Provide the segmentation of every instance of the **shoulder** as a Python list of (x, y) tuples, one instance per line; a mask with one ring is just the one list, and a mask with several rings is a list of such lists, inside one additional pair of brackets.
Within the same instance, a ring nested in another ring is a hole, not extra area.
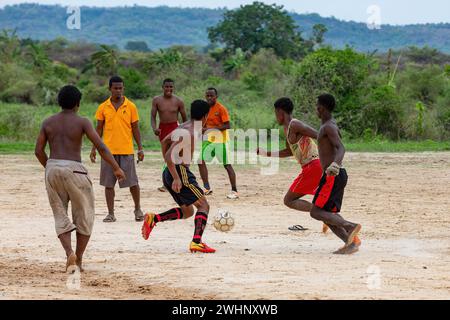
[(291, 129), (300, 129), (304, 127), (305, 127), (305, 123), (304, 123), (301, 121), (297, 119), (294, 119), (292, 120), (290, 125)]
[(49, 117), (44, 120), (43, 121), (41, 125), (42, 128), (44, 128), (54, 122), (57, 121), (58, 114), (54, 114), (56, 115), (53, 115)]
[(100, 111), (104, 109), (107, 104), (109, 100), (110, 99), (103, 101), (105, 102), (100, 103), (97, 109), (97, 111)]
[(176, 103), (180, 104), (184, 104), (183, 100), (179, 97), (175, 95), (173, 95), (173, 98)]
[(125, 98), (126, 100), (127, 105), (131, 108), (136, 109), (137, 109), (137, 108), (136, 104), (127, 98)]
[(221, 111), (228, 112), (227, 106), (226, 108), (222, 103), (218, 102), (217, 102), (215, 106)]
[(339, 130), (337, 126), (334, 122), (333, 122), (330, 121), (324, 124), (323, 124), (321, 128), (323, 128), (324, 132), (328, 134), (336, 134), (340, 131)]
[(152, 100), (152, 102), (156, 103), (157, 102), (161, 99), (161, 96), (154, 96)]

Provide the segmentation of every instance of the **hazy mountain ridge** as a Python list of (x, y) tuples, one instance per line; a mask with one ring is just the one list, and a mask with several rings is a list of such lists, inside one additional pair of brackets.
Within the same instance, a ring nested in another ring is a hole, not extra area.
[[(0, 29), (17, 29), (18, 34), (22, 37), (29, 37), (35, 39), (53, 39), (60, 36), (72, 40), (85, 40), (91, 42), (110, 44), (115, 44), (122, 47), (130, 40), (145, 40), (150, 48), (154, 49), (176, 45), (184, 45), (205, 46), (209, 43), (206, 28), (214, 25), (221, 20), (224, 9), (156, 7), (155, 8), (136, 6), (111, 8), (89, 7), (81, 7), (81, 30), (69, 30), (65, 24), (69, 15), (66, 7), (54, 5), (21, 4), (0, 9)], [(315, 14), (301, 14), (291, 13), (294, 19), (307, 38), (314, 24), (322, 23), (327, 26), (329, 30), (325, 37), (326, 42), (336, 47), (342, 47), (348, 44), (361, 51), (371, 51), (376, 50), (385, 51), (391, 48), (399, 48), (412, 45), (419, 46), (429, 46), (450, 53), (450, 23), (400, 26), (383, 25), (380, 30), (371, 30), (363, 23), (342, 21), (334, 18), (325, 18)]]

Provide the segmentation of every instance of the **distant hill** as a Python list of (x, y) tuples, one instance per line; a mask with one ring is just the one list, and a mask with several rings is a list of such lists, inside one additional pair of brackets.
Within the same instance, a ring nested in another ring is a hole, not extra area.
[[(20, 4), (0, 9), (0, 29), (17, 29), (18, 34), (24, 38), (43, 39), (53, 39), (61, 36), (70, 40), (84, 40), (91, 42), (109, 44), (115, 44), (123, 48), (128, 41), (133, 40), (145, 41), (151, 49), (163, 48), (174, 45), (183, 45), (206, 46), (208, 42), (206, 29), (220, 21), (224, 10), (218, 9), (157, 7), (153, 8), (136, 6), (113, 8), (81, 7), (81, 30), (68, 30), (66, 26), (67, 15), (65, 7), (54, 5)], [(396, 26), (383, 25), (381, 30), (369, 30), (364, 23), (348, 22), (332, 18), (324, 18), (316, 14), (291, 14), (307, 38), (314, 24), (321, 23), (327, 26), (329, 30), (325, 38), (327, 43), (335, 47), (341, 47), (349, 45), (360, 51), (386, 51), (390, 48), (399, 48), (409, 46), (429, 46), (450, 53), (450, 24), (435, 24)]]

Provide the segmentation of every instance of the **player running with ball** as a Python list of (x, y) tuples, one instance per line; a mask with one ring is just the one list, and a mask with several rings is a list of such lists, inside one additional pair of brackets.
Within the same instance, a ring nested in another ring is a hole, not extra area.
[[(198, 209), (194, 219), (195, 223), (194, 235), (190, 247), (190, 252), (214, 253), (215, 249), (210, 248), (206, 244), (202, 242), (202, 236), (206, 225), (210, 207), (204, 195), (203, 191), (199, 186), (194, 175), (189, 169), (195, 147), (194, 138), (197, 133), (201, 138), (201, 129), (204, 127), (210, 107), (206, 101), (200, 100), (196, 100), (191, 105), (191, 120), (182, 124), (165, 138), (161, 142), (163, 152), (167, 166), (163, 173), (163, 181), (164, 185), (170, 193), (175, 201), (180, 207), (171, 209), (165, 212), (159, 214), (147, 213), (144, 218), (144, 222), (142, 228), (142, 236), (146, 241), (149, 237), (151, 232), (155, 226), (159, 223), (172, 220), (186, 219), (194, 215), (194, 206)], [(200, 132), (195, 132), (195, 121), (201, 121)]]

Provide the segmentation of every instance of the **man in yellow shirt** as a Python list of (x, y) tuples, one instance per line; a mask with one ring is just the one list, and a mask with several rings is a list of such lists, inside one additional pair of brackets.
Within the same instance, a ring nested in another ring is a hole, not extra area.
[[(96, 113), (97, 125), (97, 132), (111, 152), (119, 165), (126, 175), (126, 180), (118, 182), (120, 188), (129, 188), (132, 195), (135, 207), (134, 213), (136, 221), (143, 221), (143, 213), (140, 207), (140, 190), (134, 161), (133, 136), (139, 149), (137, 155), (139, 161), (144, 161), (144, 152), (142, 147), (139, 126), (139, 119), (137, 107), (129, 100), (124, 95), (124, 84), (122, 78), (115, 76), (109, 80), (109, 89), (111, 93), (111, 97), (99, 106)], [(115, 193), (114, 188), (117, 180), (110, 166), (103, 159), (101, 163), (100, 184), (105, 187), (105, 194), (108, 210), (108, 214), (103, 222), (115, 222), (116, 218), (114, 212), (114, 203)], [(93, 163), (96, 159), (96, 150), (93, 146), (90, 157)]]
[(207, 167), (205, 162), (211, 162), (215, 156), (221, 164), (223, 164), (228, 174), (231, 185), (231, 193), (226, 197), (229, 199), (238, 199), (239, 197), (236, 185), (236, 175), (229, 158), (228, 142), (229, 138), (227, 129), (230, 129), (230, 121), (228, 111), (222, 104), (217, 101), (218, 94), (216, 88), (208, 88), (206, 92), (206, 99), (210, 107), (210, 109), (205, 127), (207, 133), (208, 139), (202, 143), (202, 147), (201, 164), (199, 164), (199, 170), (205, 189), (205, 194), (208, 195), (212, 193), (212, 189), (209, 184)]

